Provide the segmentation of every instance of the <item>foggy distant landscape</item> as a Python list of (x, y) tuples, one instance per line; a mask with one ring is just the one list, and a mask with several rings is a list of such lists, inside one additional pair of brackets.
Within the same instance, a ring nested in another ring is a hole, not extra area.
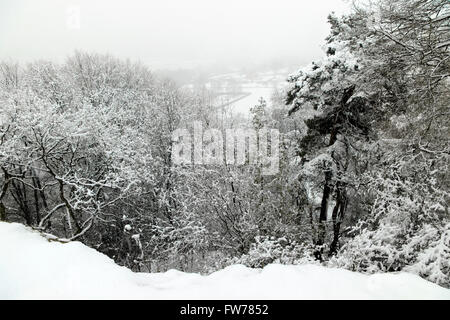
[[(1, 0), (0, 5), (0, 300), (50, 299), (125, 299), (172, 300), (172, 304), (156, 304), (147, 310), (161, 310), (167, 318), (248, 316), (277, 318), (281, 311), (303, 312), (302, 304), (292, 303), (281, 309), (273, 300), (357, 300), (450, 299), (450, 0), (231, 0), (223, 1), (201, 0), (70, 0)], [(338, 308), (313, 305), (315, 313)], [(104, 310), (131, 311), (118, 305)], [(235, 302), (223, 305), (224, 298)]]

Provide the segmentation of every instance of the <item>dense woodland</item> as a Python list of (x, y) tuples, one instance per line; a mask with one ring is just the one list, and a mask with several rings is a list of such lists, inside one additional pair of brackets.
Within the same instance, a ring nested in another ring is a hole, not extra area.
[(276, 175), (262, 175), (259, 165), (234, 166), (172, 165), (172, 131), (188, 127), (195, 121), (202, 121), (204, 127), (223, 130), (244, 125), (243, 120), (220, 112), (212, 105), (205, 92), (190, 92), (153, 74), (146, 66), (105, 55), (76, 52), (62, 64), (40, 61), (24, 65), (8, 62), (0, 63), (0, 220), (24, 223), (47, 235), (49, 241), (80, 241), (135, 271), (152, 272), (176, 268), (180, 270), (207, 273), (237, 262), (257, 268), (270, 263), (314, 263), (368, 273), (406, 270), (445, 287), (450, 287), (450, 142), (450, 2), (446, 0), (380, 0), (370, 4), (355, 3), (352, 13), (341, 17), (329, 15), (330, 33), (324, 42), (324, 59), (314, 62), (289, 77), (285, 91), (275, 92), (271, 102), (263, 101), (252, 109), (251, 128), (269, 127), (280, 130), (280, 169)]

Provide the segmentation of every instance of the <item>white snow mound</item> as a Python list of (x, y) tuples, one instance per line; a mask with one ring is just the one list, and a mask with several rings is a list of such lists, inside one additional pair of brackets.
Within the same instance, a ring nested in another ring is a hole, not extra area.
[(450, 299), (450, 290), (438, 286), (414, 275), (405, 273), (365, 275), (340, 269), (334, 269), (311, 265), (292, 266), (272, 264), (262, 269), (251, 269), (241, 265), (234, 265), (207, 276), (185, 273), (173, 270), (163, 273), (134, 273), (128, 269), (117, 265), (108, 257), (78, 242), (64, 244), (57, 242), (50, 242), (38, 233), (20, 224), (0, 222), (0, 299)]

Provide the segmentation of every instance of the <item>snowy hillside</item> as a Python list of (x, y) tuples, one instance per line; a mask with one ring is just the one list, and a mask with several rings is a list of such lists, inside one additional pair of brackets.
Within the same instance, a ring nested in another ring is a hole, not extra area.
[(185, 273), (173, 270), (160, 274), (136, 274), (125, 268), (116, 265), (111, 259), (77, 242), (65, 244), (49, 241), (35, 232), (19, 224), (13, 223), (0, 223), (0, 299), (48, 298), (69, 299), (77, 298), (100, 299), (116, 298), (135, 299), (329, 299), (450, 299), (450, 291), (410, 274), (387, 274), (365, 275), (338, 269), (332, 269), (311, 265), (296, 266), (270, 265), (262, 270), (250, 269), (240, 265), (235, 265), (207, 276)]

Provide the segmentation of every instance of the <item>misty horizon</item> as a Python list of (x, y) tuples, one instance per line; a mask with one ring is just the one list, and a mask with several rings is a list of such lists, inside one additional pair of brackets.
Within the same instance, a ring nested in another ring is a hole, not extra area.
[(204, 67), (240, 67), (257, 64), (294, 65), (304, 64), (322, 56), (321, 44), (328, 32), (327, 16), (333, 11), (339, 13), (345, 10), (349, 4), (342, 1), (329, 0), (314, 4), (292, 0), (272, 1), (231, 1), (219, 3), (203, 0), (188, 1), (175, 0), (164, 2), (144, 2), (135, 0), (124, 2), (103, 0), (90, 2), (84, 0), (63, 2), (52, 0), (37, 1), (21, 0), (17, 1), (5, 0), (0, 6), (0, 60), (9, 60), (24, 62), (42, 59), (60, 62), (77, 50), (112, 55), (117, 57), (141, 61), (153, 69), (186, 69)]

